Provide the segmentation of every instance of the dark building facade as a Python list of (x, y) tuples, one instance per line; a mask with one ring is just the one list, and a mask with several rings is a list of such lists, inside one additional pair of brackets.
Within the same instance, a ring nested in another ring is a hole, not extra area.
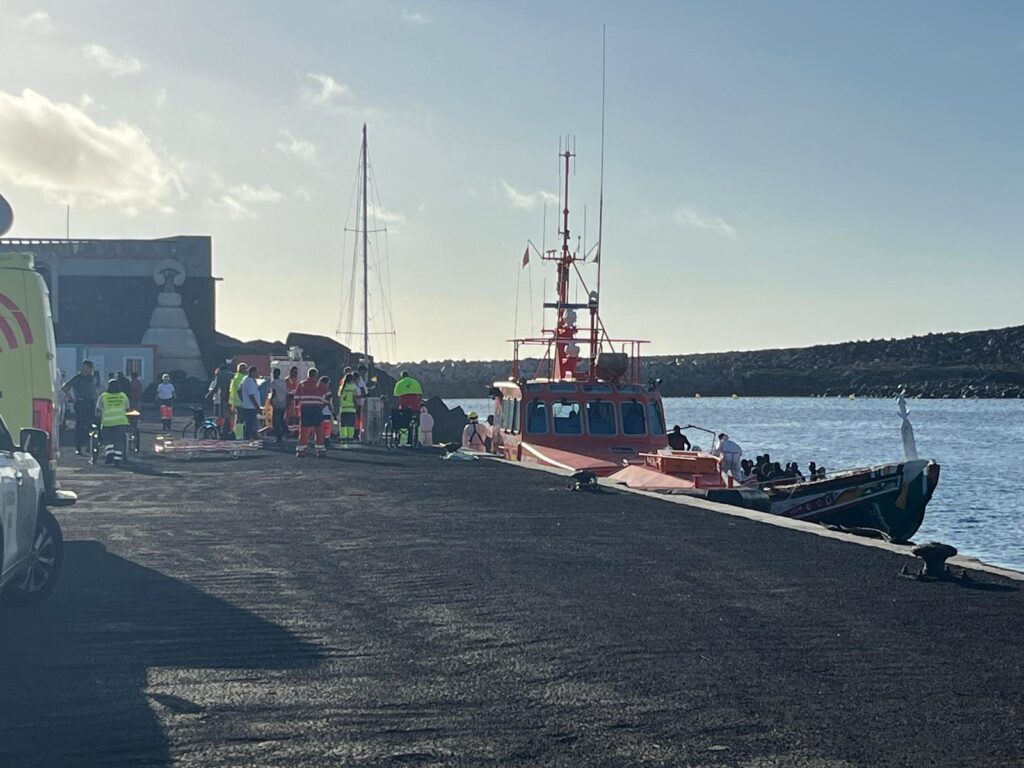
[(159, 294), (170, 290), (180, 295), (180, 305), (205, 359), (215, 355), (215, 279), (212, 273), (212, 240), (206, 236), (178, 236), (149, 240), (0, 239), (0, 252), (29, 252), (35, 255), (36, 267), (49, 285), (57, 342), (66, 345), (137, 345), (142, 343), (154, 320)]

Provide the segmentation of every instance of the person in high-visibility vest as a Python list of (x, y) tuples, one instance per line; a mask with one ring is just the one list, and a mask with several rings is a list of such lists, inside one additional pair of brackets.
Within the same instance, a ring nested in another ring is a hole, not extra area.
[(393, 394), (398, 400), (398, 408), (418, 412), (421, 404), (423, 391), (420, 383), (407, 372), (403, 372), (400, 379), (396, 383), (394, 387)]
[(418, 381), (405, 370), (395, 385), (393, 393), (398, 402), (398, 407), (402, 416), (401, 420), (403, 424), (409, 424), (409, 428), (402, 426), (399, 430), (399, 442), (412, 445), (416, 442), (415, 425), (411, 423), (418, 414), (422, 403), (422, 387)]
[(231, 410), (231, 429), (234, 433), (236, 439), (241, 439), (243, 426), (238, 420), (238, 409), (242, 406), (242, 401), (240, 389), (242, 384), (248, 376), (248, 365), (244, 363), (239, 363), (229, 386), (229, 402)]
[(339, 430), (342, 443), (351, 443), (355, 437), (355, 426), (356, 420), (358, 387), (356, 381), (356, 374), (350, 371), (343, 378), (338, 390), (339, 414)]
[(97, 402), (97, 412), (100, 418), (101, 438), (103, 442), (106, 464), (120, 466), (124, 458), (126, 450), (127, 429), (129, 422), (127, 414), (130, 407), (129, 395), (121, 391), (116, 379), (109, 381), (107, 391), (100, 395)]
[(323, 416), (322, 412), (327, 400), (328, 390), (326, 386), (320, 382), (317, 369), (311, 367), (307, 374), (307, 378), (298, 385), (294, 396), (295, 402), (300, 410), (300, 423), (299, 440), (296, 451), (296, 457), (305, 457), (308, 441), (312, 435), (315, 442), (316, 456), (321, 457), (325, 456), (322, 427)]

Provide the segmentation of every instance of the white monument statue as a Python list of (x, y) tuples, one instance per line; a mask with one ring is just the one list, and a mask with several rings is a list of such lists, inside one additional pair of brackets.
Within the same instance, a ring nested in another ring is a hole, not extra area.
[(158, 294), (157, 304), (152, 313), (149, 326), (142, 339), (142, 344), (156, 345), (156, 358), (157, 374), (182, 369), (188, 376), (206, 379), (201, 352), (195, 335), (190, 327), (188, 319), (182, 305), (182, 296), (174, 289), (184, 284), (186, 273), (184, 266), (175, 259), (163, 259), (154, 269), (154, 281), (164, 289)]

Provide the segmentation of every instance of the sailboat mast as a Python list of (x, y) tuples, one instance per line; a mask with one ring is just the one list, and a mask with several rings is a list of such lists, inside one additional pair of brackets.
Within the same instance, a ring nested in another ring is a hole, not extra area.
[(368, 175), (367, 171), (368, 161), (367, 127), (364, 122), (362, 133), (362, 179), (363, 183), (362, 196), (362, 223), (363, 245), (363, 356), (365, 364), (370, 368), (369, 345), (368, 275)]

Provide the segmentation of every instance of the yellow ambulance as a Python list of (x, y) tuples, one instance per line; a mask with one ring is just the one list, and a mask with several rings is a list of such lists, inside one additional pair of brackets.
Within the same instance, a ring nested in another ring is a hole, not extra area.
[(48, 290), (42, 276), (34, 270), (34, 256), (24, 253), (2, 253), (0, 257), (0, 412), (12, 434), (17, 436), (22, 428), (36, 428), (50, 434), (50, 470), (55, 471), (59, 433), (58, 395), (59, 383), (56, 361), (56, 346)]

